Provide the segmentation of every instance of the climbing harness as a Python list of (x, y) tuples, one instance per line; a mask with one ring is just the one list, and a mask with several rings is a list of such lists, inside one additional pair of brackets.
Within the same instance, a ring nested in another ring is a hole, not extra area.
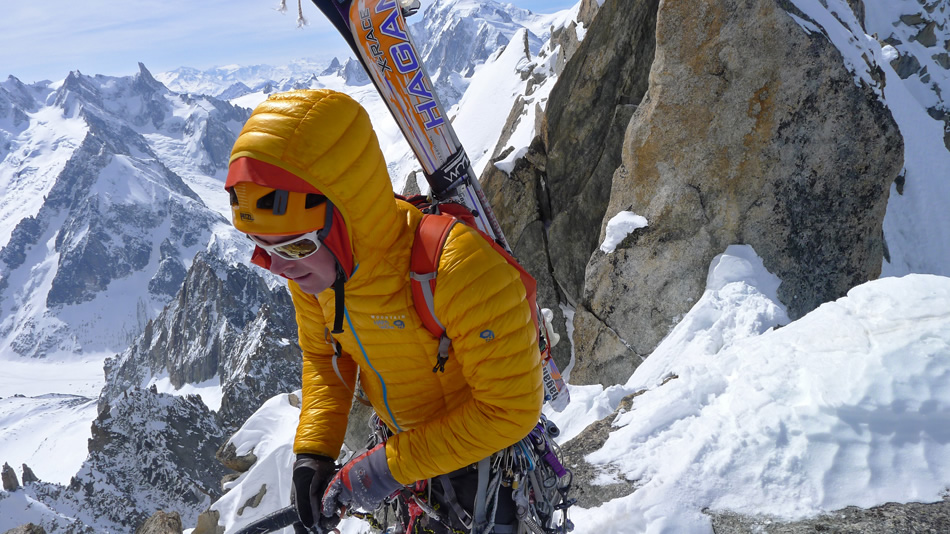
[[(562, 463), (560, 450), (554, 439), (559, 433), (557, 426), (542, 415), (539, 422), (526, 437), (513, 445), (457, 473), (470, 473), (477, 471), (478, 487), (471, 515), (460, 503), (451, 482), (451, 475), (443, 475), (408, 486), (392, 496), (373, 512), (346, 511), (344, 515), (365, 520), (374, 531), (393, 534), (566, 534), (575, 528), (568, 516), (568, 510), (577, 500), (568, 497), (574, 476)], [(386, 441), (392, 434), (374, 413), (370, 423), (372, 430), (367, 446), (373, 447)], [(510, 509), (513, 503), (516, 525), (496, 524), (497, 512), (506, 506)], [(503, 499), (510, 499), (512, 503), (504, 503)]]

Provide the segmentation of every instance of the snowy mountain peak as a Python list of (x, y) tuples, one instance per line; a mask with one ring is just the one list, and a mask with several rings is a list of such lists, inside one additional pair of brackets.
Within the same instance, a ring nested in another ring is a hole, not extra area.
[(252, 91), (261, 90), (265, 85), (285, 80), (305, 80), (326, 69), (326, 63), (312, 59), (302, 58), (281, 66), (262, 65), (242, 66), (230, 65), (203, 70), (187, 67), (183, 67), (170, 71), (157, 74), (156, 78), (172, 90), (181, 93), (214, 95), (220, 98), (234, 98), (241, 95), (229, 96), (224, 95), (225, 90), (239, 83), (246, 85)]
[(323, 70), (320, 74), (320, 76), (332, 75), (338, 73), (338, 72), (342, 65), (337, 57), (334, 57), (331, 61), (327, 68)]
[(9, 149), (0, 168), (0, 213), (9, 232), (0, 255), (5, 267), (0, 275), (0, 348), (20, 355), (42, 356), (54, 352), (120, 351), (177, 290), (195, 253), (206, 245), (214, 226), (224, 221), (219, 213), (209, 209), (186, 181), (200, 188), (226, 166), (230, 147), (248, 112), (215, 99), (182, 97), (166, 89), (141, 63), (139, 73), (130, 77), (89, 76), (72, 71), (48, 98), (49, 106), (37, 99), (46, 89), (5, 81), (0, 96), (16, 105), (16, 116), (0, 124)]

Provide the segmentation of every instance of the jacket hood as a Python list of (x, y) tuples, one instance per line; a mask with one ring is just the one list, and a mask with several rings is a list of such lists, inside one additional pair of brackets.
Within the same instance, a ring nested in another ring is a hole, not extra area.
[[(228, 184), (243, 177), (235, 175), (247, 168), (259, 169), (274, 166), (303, 180), (296, 191), (306, 193), (315, 188), (328, 199), (334, 211), (333, 222), (325, 245), (334, 253), (347, 278), (351, 277), (359, 266), (368, 270), (381, 261), (385, 252), (398, 237), (400, 224), (387, 167), (367, 113), (360, 104), (347, 95), (330, 90), (299, 90), (272, 95), (255, 109), (236, 140), (231, 154)], [(234, 163), (243, 158), (256, 160), (250, 165)]]

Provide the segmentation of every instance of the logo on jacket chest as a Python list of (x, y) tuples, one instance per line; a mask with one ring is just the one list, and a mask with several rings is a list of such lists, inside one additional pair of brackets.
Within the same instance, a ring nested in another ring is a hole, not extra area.
[(406, 317), (403, 313), (396, 315), (371, 315), (370, 317), (376, 327), (383, 330), (394, 329), (404, 329), (406, 325), (405, 321)]

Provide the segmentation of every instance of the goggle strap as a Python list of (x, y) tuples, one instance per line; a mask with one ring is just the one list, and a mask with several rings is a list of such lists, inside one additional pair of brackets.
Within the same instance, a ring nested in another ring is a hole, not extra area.
[(322, 243), (327, 238), (332, 228), (333, 215), (334, 209), (334, 204), (327, 198), (326, 203), (327, 205), (325, 215), (325, 220), (324, 225), (317, 235), (317, 237)]

